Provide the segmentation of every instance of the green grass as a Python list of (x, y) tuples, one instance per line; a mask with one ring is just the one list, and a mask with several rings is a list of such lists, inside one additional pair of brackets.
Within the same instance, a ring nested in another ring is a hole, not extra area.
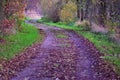
[(114, 71), (120, 75), (120, 59), (114, 56), (104, 56), (103, 59), (104, 59), (108, 62), (112, 64), (114, 67)]
[(58, 33), (57, 38), (67, 38), (67, 36), (63, 34), (59, 34)]
[(31, 45), (39, 39), (39, 41), (41, 36), (39, 35), (39, 31), (33, 26), (29, 24), (23, 23), (22, 24), (22, 28), (21, 32), (17, 32), (16, 34), (4, 37), (4, 38), (6, 42), (7, 43), (1, 44), (0, 45), (0, 58), (5, 58), (9, 59), (13, 57), (15, 57), (13, 56), (21, 52), (22, 50)]
[(25, 17), (25, 20), (33, 20), (31, 18), (27, 17)]
[(36, 21), (39, 23), (43, 23), (49, 25), (49, 26), (53, 26), (65, 29), (70, 30), (81, 30), (81, 28), (73, 26), (74, 25), (70, 25), (70, 26), (65, 24), (61, 22), (54, 23), (49, 21), (50, 22), (45, 21), (45, 22), (41, 20)]
[(100, 53), (113, 54), (119, 54), (120, 50), (120, 49), (119, 45), (118, 45), (114, 43), (109, 39), (108, 35), (97, 33), (93, 33), (89, 31), (78, 31), (78, 33), (82, 35), (88, 39), (95, 44), (97, 48), (102, 52)]
[(100, 52), (105, 54), (105, 56), (103, 58), (107, 60), (109, 60), (107, 61), (115, 65), (117, 71), (118, 69), (119, 71), (119, 75), (120, 73), (120, 57), (113, 56), (119, 54), (120, 54), (120, 45), (115, 44), (115, 43), (110, 40), (108, 35), (107, 34), (95, 33), (94, 33), (90, 31), (84, 31), (84, 27), (82, 26), (77, 27), (73, 25), (71, 26), (65, 24), (60, 22), (56, 23), (50, 22), (45, 22), (41, 20), (39, 21), (37, 21), (51, 26), (56, 26), (57, 27), (66, 29), (70, 30), (74, 30), (75, 31), (79, 34), (83, 36), (89, 40), (93, 43), (94, 43), (97, 48), (98, 48)]
[(120, 57), (115, 56), (115, 55), (120, 54), (120, 46), (116, 44), (109, 40), (109, 39), (108, 35), (98, 33), (98, 34), (90, 32), (91, 31), (85, 31), (87, 32), (83, 31), (78, 31), (78, 33), (82, 35), (88, 39), (95, 44), (95, 45), (99, 50), (100, 52), (105, 54), (106, 55), (102, 58), (104, 59), (110, 63), (114, 65), (115, 70), (119, 75), (120, 73)]

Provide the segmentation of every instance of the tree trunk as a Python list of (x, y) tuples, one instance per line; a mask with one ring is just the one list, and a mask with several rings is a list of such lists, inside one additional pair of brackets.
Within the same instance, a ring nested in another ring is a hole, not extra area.
[(77, 8), (77, 18), (80, 18), (80, 1), (78, 0), (76, 0)]
[(81, 11), (80, 16), (80, 20), (83, 21), (84, 19), (84, 12), (82, 8), (81, 7), (80, 13)]
[(3, 11), (3, 0), (0, 2), (0, 21), (3, 20), (4, 16)]
[(104, 27), (106, 19), (106, 0), (100, 0), (100, 3), (98, 3), (99, 7), (99, 8), (98, 12), (99, 11), (98, 23)]

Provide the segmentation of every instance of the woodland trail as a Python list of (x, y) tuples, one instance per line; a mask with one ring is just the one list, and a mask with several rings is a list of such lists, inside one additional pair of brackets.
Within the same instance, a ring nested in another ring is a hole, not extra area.
[[(17, 73), (11, 80), (119, 80), (114, 72), (109, 65), (104, 62), (100, 57), (101, 56), (99, 52), (95, 47), (94, 44), (93, 44), (83, 37), (79, 35), (73, 31), (64, 30), (56, 27), (53, 27), (42, 24), (35, 23), (34, 25), (43, 30), (46, 34), (46, 36), (43, 43), (42, 44), (37, 46), (37, 48), (35, 52), (38, 52), (37, 56), (32, 58), (27, 66)], [(31, 51), (31, 54), (35, 54), (34, 52), (32, 53)]]

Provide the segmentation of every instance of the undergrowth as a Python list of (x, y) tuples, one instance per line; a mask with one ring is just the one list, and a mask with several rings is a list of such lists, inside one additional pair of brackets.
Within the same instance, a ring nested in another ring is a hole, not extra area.
[(29, 24), (23, 22), (21, 25), (21, 31), (19, 31), (15, 34), (9, 36), (5, 36), (3, 39), (5, 40), (5, 43), (4, 44), (0, 44), (0, 58), (5, 58), (9, 59), (13, 57), (17, 54), (21, 52), (22, 50), (31, 45), (39, 39), (40, 41), (41, 36), (39, 35), (39, 31), (33, 26)]

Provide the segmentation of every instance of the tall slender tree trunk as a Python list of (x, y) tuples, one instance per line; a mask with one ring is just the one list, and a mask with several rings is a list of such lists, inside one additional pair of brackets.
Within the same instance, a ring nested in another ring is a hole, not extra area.
[(84, 15), (83, 4), (83, 0), (76, 0), (77, 6), (77, 16), (80, 20), (81, 21), (85, 20), (84, 19)]
[(99, 19), (99, 25), (100, 23), (103, 27), (105, 25), (106, 17), (106, 0), (101, 0), (103, 1), (100, 0), (99, 7), (99, 16), (98, 21)]
[(81, 7), (80, 13), (81, 11), (80, 16), (80, 20), (83, 21), (84, 19), (84, 12), (82, 8)]
[(80, 18), (80, 0), (76, 0), (77, 8), (77, 18)]
[(3, 0), (0, 2), (0, 20), (3, 20), (4, 16), (3, 11)]

